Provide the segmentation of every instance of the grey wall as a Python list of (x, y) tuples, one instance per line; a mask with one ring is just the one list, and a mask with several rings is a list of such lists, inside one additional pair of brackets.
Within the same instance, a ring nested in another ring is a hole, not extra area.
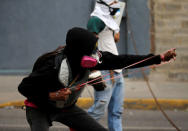
[(127, 47), (128, 49), (128, 53), (135, 53), (135, 51), (133, 47), (133, 41), (131, 37), (131, 31), (133, 34), (136, 45), (138, 49), (138, 53), (141, 54), (149, 53), (150, 49), (150, 19), (150, 14), (149, 10), (147, 6), (147, 0), (127, 0), (127, 5), (130, 24), (131, 27), (127, 27), (128, 29), (127, 41), (128, 41)]
[[(150, 12), (148, 8), (148, 0), (127, 0), (127, 7), (128, 11), (129, 21), (130, 24), (127, 24), (127, 34), (126, 38), (127, 42), (127, 53), (132, 54), (137, 54), (134, 47), (134, 43), (136, 46), (136, 48), (139, 54), (141, 55), (150, 53)], [(140, 70), (141, 69), (132, 69), (127, 72), (137, 72), (135, 73), (127, 75), (130, 77), (142, 77), (142, 73), (141, 75)], [(148, 68), (147, 70), (144, 71), (147, 75), (149, 72)], [(133, 37), (131, 36), (133, 35)], [(137, 71), (139, 70), (139, 72)], [(132, 32), (132, 35), (131, 34)]]
[(1, 72), (24, 72), (31, 69), (34, 61), (38, 56), (45, 52), (56, 48), (57, 46), (65, 43), (65, 38), (67, 30), (75, 26), (85, 27), (91, 11), (92, 4), (91, 0), (45, 0), (0, 0), (0, 54), (0, 66)]
[[(87, 21), (92, 10), (94, 5), (95, 0), (0, 0), (0, 74), (21, 74), (30, 72), (34, 61), (35, 61), (38, 56), (48, 51), (55, 49), (59, 45), (64, 45), (67, 30), (73, 27), (77, 26), (86, 28)], [(138, 46), (141, 47), (141, 54), (149, 51), (149, 45), (148, 29), (149, 27), (148, 22), (148, 18), (149, 12), (146, 6), (147, 0), (128, 0), (128, 11), (130, 14), (130, 18), (136, 39), (138, 42), (139, 40)], [(119, 43), (117, 44), (120, 54), (129, 52), (133, 54), (133, 50), (131, 46), (131, 41), (127, 33), (126, 20), (124, 17), (121, 24), (121, 38)], [(142, 32), (138, 31), (142, 29)]]

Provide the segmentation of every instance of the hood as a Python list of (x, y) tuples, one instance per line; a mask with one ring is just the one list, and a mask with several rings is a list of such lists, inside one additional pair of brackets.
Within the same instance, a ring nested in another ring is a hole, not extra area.
[(66, 39), (66, 46), (64, 52), (67, 57), (70, 64), (71, 70), (72, 70), (73, 78), (77, 74), (81, 72), (83, 72), (84, 69), (81, 66), (81, 61), (82, 57), (86, 55), (89, 56), (91, 55), (96, 45), (96, 43), (98, 39), (94, 34), (90, 32), (85, 29), (77, 27), (75, 27), (71, 29), (67, 32)]
[(76, 56), (78, 56), (91, 55), (92, 51), (93, 51), (95, 46), (96, 46), (96, 43), (98, 39), (94, 34), (90, 32), (85, 29), (77, 27), (73, 27), (75, 28), (70, 29), (67, 34), (66, 39), (66, 54), (69, 55), (74, 55), (72, 54), (77, 53)]

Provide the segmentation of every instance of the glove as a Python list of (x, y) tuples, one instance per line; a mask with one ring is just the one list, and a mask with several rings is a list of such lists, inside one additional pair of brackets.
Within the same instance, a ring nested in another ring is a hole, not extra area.
[(170, 59), (174, 59), (175, 61), (176, 55), (175, 49), (176, 50), (175, 48), (172, 49), (168, 50), (165, 52), (161, 54), (160, 53), (161, 60), (162, 62), (166, 62), (172, 60)]

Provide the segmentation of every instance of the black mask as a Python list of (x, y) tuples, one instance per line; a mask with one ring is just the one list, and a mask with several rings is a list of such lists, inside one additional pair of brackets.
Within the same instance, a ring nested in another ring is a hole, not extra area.
[(81, 56), (81, 57), (85, 55), (91, 55), (96, 46), (96, 43), (98, 39), (94, 34), (90, 32), (85, 29), (77, 27), (70, 29), (67, 34), (66, 39), (66, 45), (65, 50), (66, 48), (66, 54), (71, 55), (76, 55), (73, 57), (76, 57)]
[(115, 8), (109, 7), (110, 15), (114, 16), (120, 9), (119, 8)]
[(64, 52), (67, 57), (70, 64), (71, 70), (72, 68), (73, 77), (75, 77), (78, 73), (83, 72), (81, 66), (81, 60), (83, 56), (90, 56), (95, 48), (96, 47), (96, 43), (98, 39), (94, 34), (90, 32), (85, 29), (77, 27), (75, 27), (71, 29), (67, 32), (66, 39), (66, 45), (64, 51)]
[(110, 15), (113, 16), (121, 9), (119, 8), (114, 8), (109, 6), (108, 4), (101, 0), (97, 1), (97, 3), (102, 4), (108, 7), (109, 9)]

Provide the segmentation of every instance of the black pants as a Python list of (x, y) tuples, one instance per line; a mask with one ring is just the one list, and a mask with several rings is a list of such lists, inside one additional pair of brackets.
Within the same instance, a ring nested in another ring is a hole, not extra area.
[(26, 114), (27, 120), (30, 126), (31, 130), (32, 131), (49, 131), (49, 127), (50, 127), (52, 122), (55, 121), (59, 122), (68, 126), (78, 131), (107, 131), (107, 129), (106, 129), (102, 126), (90, 116), (82, 109), (76, 106), (74, 106), (70, 108), (69, 109), (58, 112), (47, 113), (43, 111), (34, 108), (28, 107), (26, 107)]

